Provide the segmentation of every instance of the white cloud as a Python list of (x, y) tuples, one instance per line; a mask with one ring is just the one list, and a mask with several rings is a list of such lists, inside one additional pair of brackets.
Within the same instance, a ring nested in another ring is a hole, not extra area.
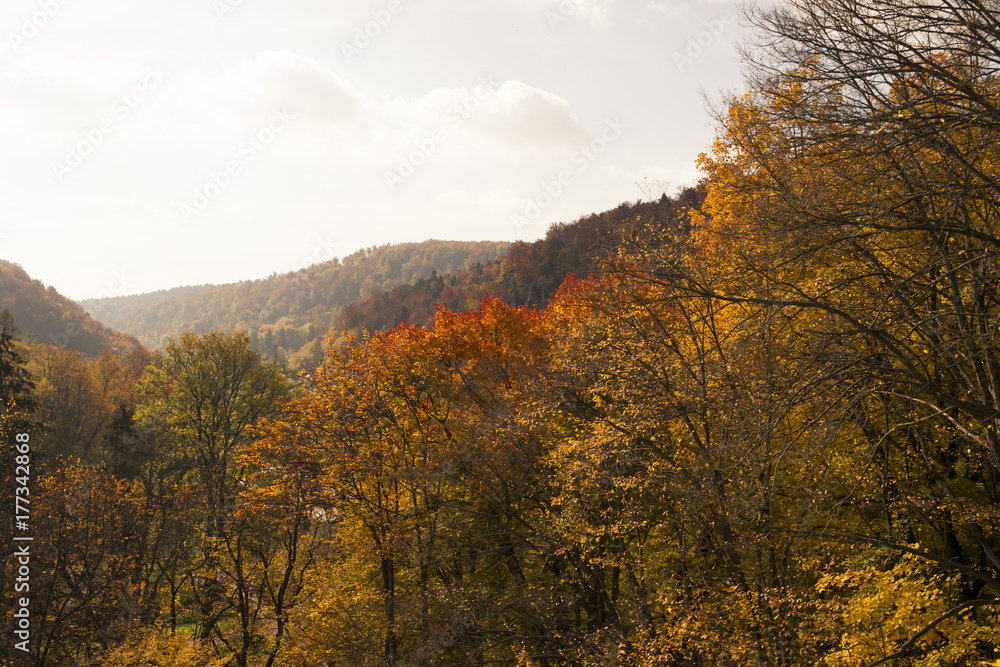
[(119, 199), (113, 200), (108, 203), (108, 208), (112, 211), (117, 211), (121, 210), (130, 213), (157, 217), (166, 220), (174, 221), (177, 217), (175, 213), (159, 209), (139, 201), (133, 197), (129, 199)]
[(297, 114), (314, 121), (333, 123), (353, 122), (358, 120), (365, 102), (352, 85), (314, 59), (285, 52), (266, 52), (251, 60), (243, 61), (225, 83), (235, 84), (236, 89), (244, 91), (265, 107), (289, 107)]
[(680, 3), (669, 0), (647, 0), (645, 7), (654, 13), (664, 15), (673, 18), (679, 18), (682, 14), (686, 6), (684, 3)]
[[(611, 117), (629, 118), (630, 133), (580, 174), (538, 222), (538, 234), (550, 220), (567, 220), (639, 197), (634, 181), (654, 172), (679, 185), (691, 180), (690, 161), (713, 137), (698, 90), (710, 89), (728, 51), (717, 47), (687, 79), (676, 74), (669, 55), (686, 37), (719, 7), (676, 0), (693, 9), (689, 21), (675, 21), (655, 13), (662, 0), (626, 3), (597, 0), (422, 0), (410, 3), (360, 56), (346, 63), (339, 44), (386, 2), (335, 3), (319, 0), (246, 0), (221, 22), (208, 0), (74, 0), (18, 55), (7, 49), (0, 58), (0, 221), (7, 236), (3, 254), (74, 297), (105, 288), (112, 269), (132, 266), (142, 289), (261, 276), (296, 263), (319, 235), (337, 240), (344, 253), (372, 244), (429, 238), (510, 239), (518, 235), (510, 216), (568, 165), (569, 156)], [(178, 208), (240, 154), (241, 143), (265, 129), (276, 108), (291, 111), (294, 121), (239, 171), (192, 225), (180, 230)], [(106, 118), (114, 119), (114, 130), (90, 147), (82, 164), (61, 182), (53, 177), (53, 163), (64, 159)], [(116, 101), (143, 81), (147, 68), (159, 66), (168, 76), (123, 118), (114, 112)], [(400, 188), (390, 192), (384, 175), (433, 137), (433, 148)], [(38, 8), (38, 0), (4, 0), (0, 16), (9, 29)], [(554, 29), (545, 14), (573, 6)], [(719, 42), (738, 36), (727, 27)], [(496, 77), (485, 90), (480, 79)]]
[(2, 110), (8, 114), (28, 111), (27, 117), (34, 123), (44, 128), (57, 130), (76, 125), (107, 109), (121, 91), (143, 77), (143, 65), (127, 63), (96, 62), (84, 59), (71, 59), (52, 52), (40, 52), (24, 47), (19, 57), (6, 60), (0, 70), (0, 88), (3, 92)]
[(597, 27), (604, 27), (608, 25), (609, 9), (615, 0), (569, 0), (577, 3), (579, 17), (591, 25)]
[(556, 147), (572, 148), (590, 140), (589, 133), (582, 123), (572, 115), (568, 101), (558, 96), (517, 81), (507, 81), (485, 102), (482, 114), (475, 116), (473, 122), (482, 133), (500, 144), (519, 147), (538, 148)]
[(470, 203), (470, 199), (467, 193), (463, 190), (452, 190), (454, 191), (444, 192), (439, 194), (435, 197), (435, 201), (444, 203), (455, 204), (466, 204)]
[(597, 28), (603, 28), (609, 26), (609, 15), (611, 7), (615, 4), (615, 0), (515, 0), (511, 5), (524, 13), (535, 14), (542, 18), (550, 28), (557, 28), (567, 24), (571, 21), (577, 21), (589, 26)]
[(494, 191), (480, 197), (475, 201), (481, 206), (509, 211), (514, 209), (523, 203), (524, 197), (516, 194), (510, 191)]

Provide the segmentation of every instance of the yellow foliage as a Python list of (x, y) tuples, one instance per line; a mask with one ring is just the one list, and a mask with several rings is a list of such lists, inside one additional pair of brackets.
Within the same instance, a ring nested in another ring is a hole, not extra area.
[(144, 667), (154, 665), (158, 667), (222, 667), (230, 662), (231, 655), (214, 656), (211, 651), (203, 647), (193, 638), (185, 635), (171, 635), (154, 626), (136, 631), (134, 635), (123, 643), (110, 650), (102, 659), (102, 664), (106, 667)]
[[(841, 615), (843, 630), (837, 649), (825, 658), (831, 667), (851, 667), (870, 663), (894, 653), (924, 627), (959, 604), (960, 575), (946, 575), (925, 560), (906, 555), (889, 568), (876, 563), (821, 578), (816, 587), (822, 593), (838, 592), (845, 600)], [(1000, 617), (993, 611), (970, 608), (942, 621), (918, 639), (914, 646), (924, 657), (909, 663), (916, 667), (956, 667), (969, 664), (969, 658), (983, 657), (983, 647), (996, 646), (1000, 640)]]

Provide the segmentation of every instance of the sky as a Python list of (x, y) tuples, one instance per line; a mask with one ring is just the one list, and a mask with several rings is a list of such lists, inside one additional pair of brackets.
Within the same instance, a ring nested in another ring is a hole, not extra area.
[(184, 285), (233, 282), (287, 272), (370, 246), (420, 240), (534, 240), (550, 226), (695, 183), (695, 159), (711, 144), (716, 125), (705, 103), (739, 87), (742, 75), (735, 46), (745, 35), (734, 2), (698, 0), (81, 0), (4, 0), (0, 6), (0, 257), (21, 264), (29, 274), (74, 299), (133, 294)]

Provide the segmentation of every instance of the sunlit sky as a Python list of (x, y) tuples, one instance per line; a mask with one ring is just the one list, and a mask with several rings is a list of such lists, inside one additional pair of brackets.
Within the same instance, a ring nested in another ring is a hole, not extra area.
[(429, 239), (504, 240), (539, 238), (549, 225), (696, 182), (695, 157), (709, 146), (715, 129), (705, 101), (740, 86), (740, 67), (734, 44), (743, 36), (734, 3), (657, 0), (54, 0), (2, 0), (0, 18), (0, 254), (73, 299), (135, 293), (182, 285), (232, 282), (288, 271), (368, 246)]

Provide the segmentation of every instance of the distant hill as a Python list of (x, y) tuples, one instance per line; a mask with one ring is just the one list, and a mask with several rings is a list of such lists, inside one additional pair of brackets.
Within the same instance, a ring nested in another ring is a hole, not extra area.
[(346, 257), (270, 278), (218, 286), (187, 287), (141, 295), (82, 301), (82, 305), (95, 317), (120, 330), (128, 331), (149, 347), (162, 348), (168, 339), (184, 332), (246, 331), (259, 352), (305, 368), (320, 362), (326, 335), (387, 330), (402, 321), (425, 325), (431, 324), (438, 303), (454, 310), (474, 309), (485, 295), (496, 295), (512, 305), (544, 306), (570, 273), (584, 277), (599, 271), (603, 260), (618, 249), (628, 232), (653, 223), (675, 232), (687, 224), (686, 210), (700, 207), (705, 194), (701, 186), (685, 189), (675, 197), (664, 196), (654, 202), (624, 203), (613, 209), (583, 217), (574, 222), (552, 225), (543, 239), (526, 243), (428, 241), (368, 248)]
[(624, 203), (613, 209), (583, 217), (572, 223), (561, 223), (550, 226), (545, 237), (533, 242), (515, 242), (501, 262), (488, 266), (475, 265), (448, 275), (438, 275), (409, 284), (375, 292), (367, 298), (351, 303), (340, 314), (332, 330), (358, 335), (363, 331), (381, 331), (394, 327), (401, 321), (428, 326), (433, 322), (435, 304), (442, 304), (453, 310), (473, 309), (488, 294), (499, 297), (511, 305), (544, 307), (570, 273), (583, 277), (600, 271), (602, 262), (628, 240), (630, 232), (643, 229), (645, 233), (687, 233), (689, 224), (687, 210), (700, 209), (704, 196), (704, 188), (700, 185), (684, 189), (674, 197), (663, 196), (658, 201)]
[(175, 337), (184, 332), (229, 331), (247, 331), (257, 348), (266, 355), (286, 358), (293, 363), (307, 363), (321, 356), (321, 342), (345, 306), (379, 291), (437, 276), (498, 263), (511, 245), (503, 242), (461, 242), (432, 240), (423, 242), (367, 248), (344, 258), (318, 264), (294, 272), (257, 280), (217, 286), (171, 290), (148, 294), (84, 301), (80, 304), (95, 317), (116, 328), (133, 333), (145, 346), (161, 348), (171, 336)]
[(91, 317), (81, 306), (58, 293), (56, 289), (30, 277), (21, 265), (0, 259), (0, 311), (9, 310), (22, 336), (40, 343), (51, 344), (79, 350), (89, 356), (96, 356), (104, 348), (120, 351), (139, 343), (137, 339), (108, 327)]
[(139, 294), (120, 297), (110, 297), (102, 299), (91, 299), (83, 300), (79, 303), (89, 310), (90, 305), (94, 307), (95, 312), (90, 313), (96, 318), (103, 321), (100, 313), (105, 309), (110, 313), (120, 304), (127, 303), (132, 306), (154, 304), (179, 295), (216, 286), (212, 284), (204, 284), (202, 285), (177, 287)]

